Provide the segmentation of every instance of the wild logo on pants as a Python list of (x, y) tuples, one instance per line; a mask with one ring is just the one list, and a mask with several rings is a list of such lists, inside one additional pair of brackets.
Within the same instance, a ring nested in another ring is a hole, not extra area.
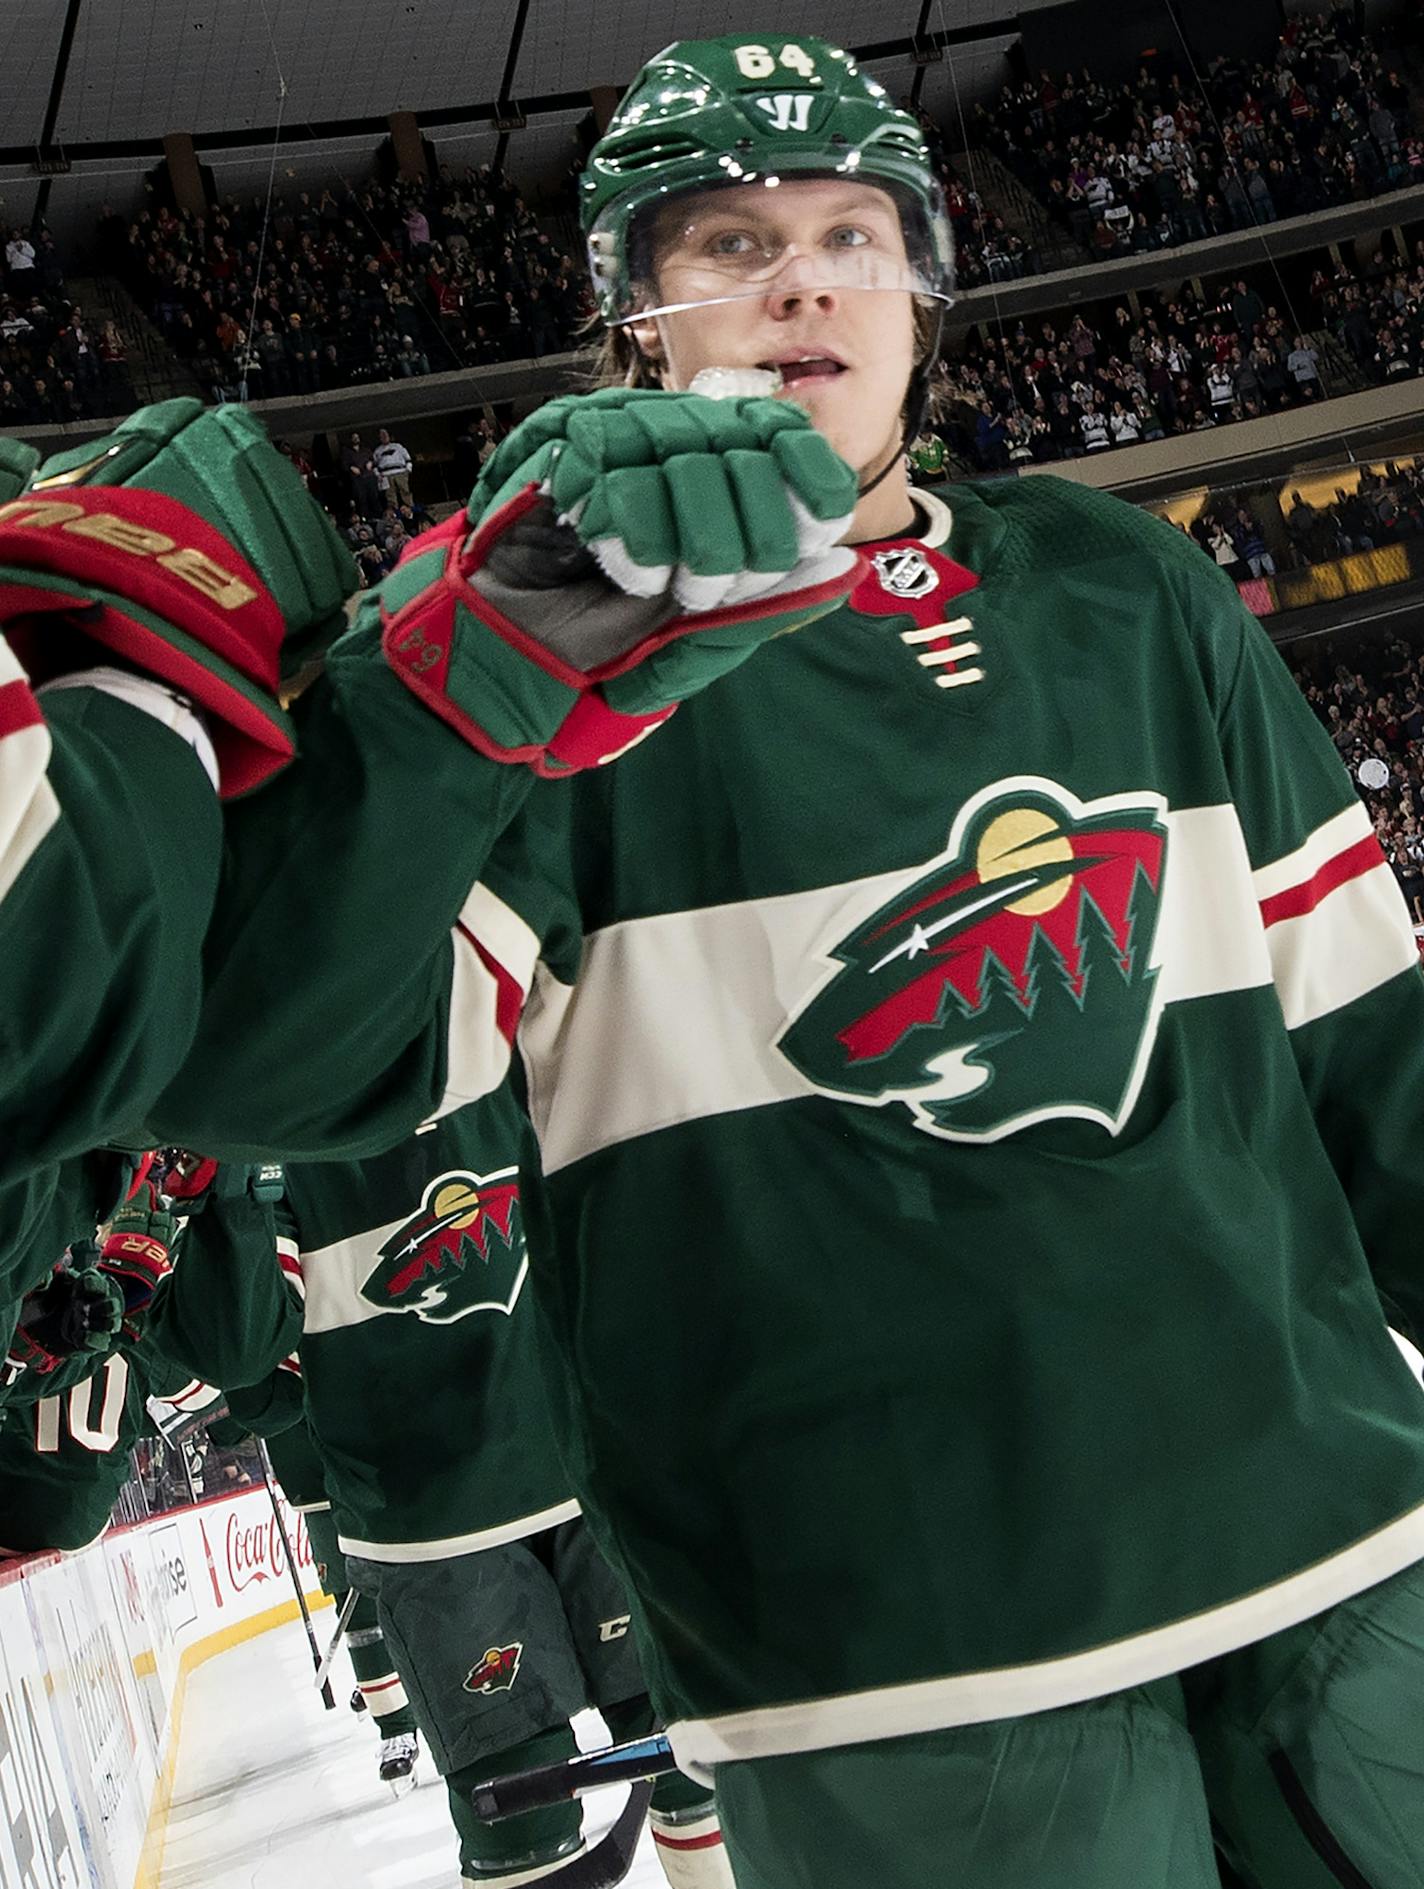
[(487, 1649), (480, 1660), (470, 1671), (463, 1683), (464, 1689), (473, 1693), (489, 1695), (501, 1691), (510, 1691), (517, 1677), (524, 1643), (516, 1642), (505, 1646), (498, 1646)]

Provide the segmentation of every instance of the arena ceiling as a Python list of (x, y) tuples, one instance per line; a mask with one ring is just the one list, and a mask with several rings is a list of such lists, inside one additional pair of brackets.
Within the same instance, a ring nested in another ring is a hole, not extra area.
[(78, 159), (154, 148), (165, 133), (187, 130), (210, 146), (269, 140), (280, 120), (289, 136), (362, 129), (400, 108), (446, 123), (493, 118), (500, 100), (517, 102), (529, 114), (580, 109), (591, 86), (625, 84), (644, 59), (674, 38), (740, 31), (763, 38), (774, 15), (776, 34), (815, 33), (910, 71), (912, 44), (950, 44), (961, 61), (980, 48), (1000, 54), (1020, 15), (1061, 0), (5, 0), (0, 12), (0, 157), (13, 163), (38, 153)]

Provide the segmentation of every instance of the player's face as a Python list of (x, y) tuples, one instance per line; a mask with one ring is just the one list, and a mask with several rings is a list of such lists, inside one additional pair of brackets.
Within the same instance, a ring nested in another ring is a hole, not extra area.
[(664, 388), (685, 390), (703, 367), (776, 367), (784, 377), (780, 397), (800, 403), (837, 451), (859, 472), (878, 467), (898, 448), (902, 410), (914, 357), (913, 296), (903, 286), (908, 270), (900, 213), (888, 193), (860, 182), (819, 179), (701, 193), (668, 207), (656, 240), (657, 303), (700, 305), (633, 326), (640, 347), (660, 366)]

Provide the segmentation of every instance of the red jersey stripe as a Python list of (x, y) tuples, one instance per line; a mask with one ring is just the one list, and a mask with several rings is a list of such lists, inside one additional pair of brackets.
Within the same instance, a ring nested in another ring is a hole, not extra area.
[(655, 1844), (672, 1850), (687, 1851), (707, 1849), (722, 1844), (723, 1840), (720, 1830), (714, 1831), (699, 1837), (682, 1839), (671, 1837), (656, 1829), (652, 1833)]
[(525, 994), (515, 977), (488, 951), (463, 922), (457, 921), (457, 929), (469, 942), (485, 968), (494, 979), (497, 987), (495, 1025), (506, 1042), (512, 1045), (524, 1003)]
[(43, 713), (25, 678), (16, 678), (0, 686), (0, 739), (28, 727), (43, 724)]
[(1317, 907), (1329, 893), (1350, 880), (1359, 877), (1385, 862), (1377, 837), (1372, 832), (1324, 863), (1309, 879), (1262, 900), (1260, 906), (1263, 924), (1268, 927), (1283, 920), (1304, 915)]

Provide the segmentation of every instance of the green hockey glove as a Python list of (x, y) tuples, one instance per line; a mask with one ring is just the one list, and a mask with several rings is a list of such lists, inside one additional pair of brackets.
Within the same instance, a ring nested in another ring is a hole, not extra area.
[(277, 700), (284, 655), (289, 672), (344, 625), (343, 601), (357, 587), (354, 566), (331, 522), (307, 492), (294, 466), (271, 446), (259, 421), (241, 406), (207, 409), (187, 398), (140, 410), (105, 437), (46, 460), (24, 494), (0, 506), (0, 621), (33, 679), (39, 683), (92, 661), (58, 625), (60, 618), (83, 634), (79, 647), (99, 643), (128, 666), (183, 693), (208, 715), (223, 796), (255, 788), (292, 757), (292, 727)]
[(90, 1264), (57, 1266), (43, 1285), (25, 1296), (6, 1360), (12, 1369), (27, 1369), (44, 1376), (77, 1352), (106, 1353), (121, 1333), (124, 1314), (124, 1296), (120, 1284)]
[(712, 400), (699, 395), (614, 389), (552, 401), (515, 430), (488, 461), (466, 513), (419, 540), (364, 608), (379, 608), (387, 658), (410, 687), (481, 752), (552, 777), (612, 759), (673, 713), (677, 705), (744, 661), (768, 638), (803, 626), (840, 605), (865, 568), (859, 554), (837, 542), (850, 524), (857, 492), (855, 475), (797, 407), (769, 399)]
[(23, 442), (9, 438), (0, 438), (0, 504), (7, 502), (23, 491), (40, 458), (36, 449)]

